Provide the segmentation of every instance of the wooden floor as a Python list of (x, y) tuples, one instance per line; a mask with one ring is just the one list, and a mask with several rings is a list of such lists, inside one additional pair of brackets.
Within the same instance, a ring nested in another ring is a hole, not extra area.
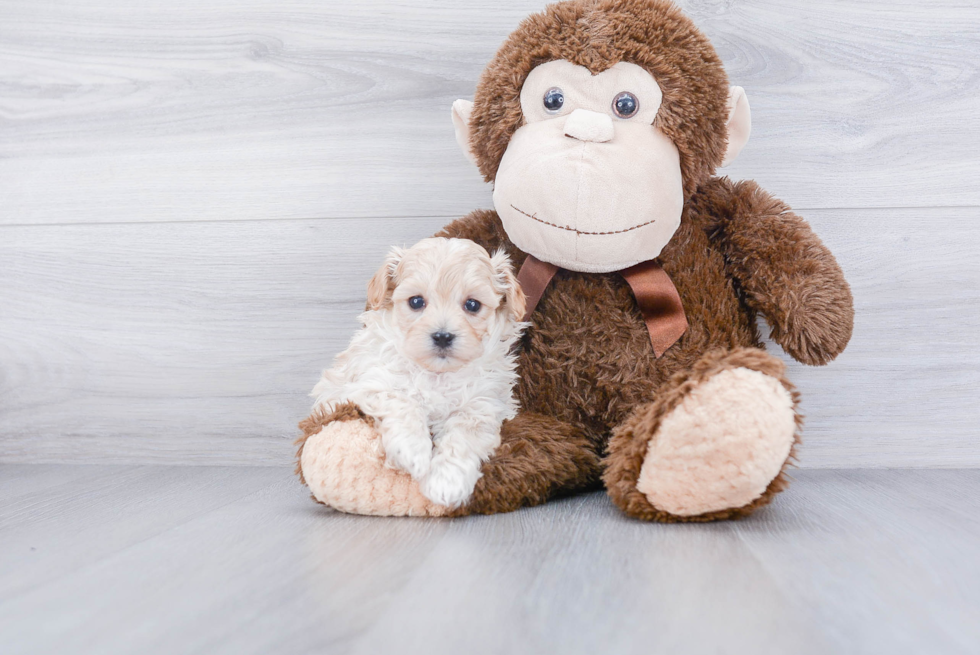
[(287, 469), (129, 466), (1, 465), (0, 470), (0, 652), (15, 653), (461, 653), (977, 653), (980, 647), (980, 470), (797, 471), (792, 489), (750, 520), (704, 525), (651, 525), (624, 519), (602, 493), (582, 496), (511, 514), (455, 520), (383, 519), (336, 514), (311, 502)]

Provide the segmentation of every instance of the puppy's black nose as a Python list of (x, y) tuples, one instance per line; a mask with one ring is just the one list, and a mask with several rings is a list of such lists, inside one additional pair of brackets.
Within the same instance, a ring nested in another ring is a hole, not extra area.
[(455, 335), (451, 333), (441, 331), (432, 334), (431, 336), (434, 343), (438, 348), (446, 348), (450, 347), (455, 337)]

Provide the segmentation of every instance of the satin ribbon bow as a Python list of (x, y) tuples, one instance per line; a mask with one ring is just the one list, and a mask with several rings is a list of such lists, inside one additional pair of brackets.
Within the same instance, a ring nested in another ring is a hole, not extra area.
[[(677, 290), (667, 274), (660, 265), (651, 259), (618, 272), (629, 284), (645, 322), (656, 358), (660, 358), (687, 330), (688, 322)], [(532, 255), (528, 255), (518, 274), (518, 279), (527, 297), (527, 307), (524, 320), (528, 321), (559, 267), (539, 260)]]

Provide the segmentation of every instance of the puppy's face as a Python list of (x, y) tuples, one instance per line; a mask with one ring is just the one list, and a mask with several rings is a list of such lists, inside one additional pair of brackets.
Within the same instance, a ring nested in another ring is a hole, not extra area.
[(486, 250), (472, 241), (461, 239), (432, 238), (423, 240), (408, 250), (393, 249), (382, 267), (368, 285), (368, 308), (391, 312), (403, 340), (402, 349), (409, 357), (431, 372), (455, 371), (483, 354), (487, 334), (504, 335), (505, 324), (520, 320), (524, 313), (525, 301), (506, 255), (501, 252), (490, 257)]

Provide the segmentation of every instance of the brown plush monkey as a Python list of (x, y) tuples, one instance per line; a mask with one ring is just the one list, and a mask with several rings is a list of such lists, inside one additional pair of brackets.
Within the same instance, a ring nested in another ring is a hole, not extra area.
[(616, 505), (632, 517), (662, 521), (701, 521), (742, 516), (765, 504), (787, 485), (782, 474), (797, 442), (797, 396), (779, 360), (763, 352), (755, 321), (760, 312), (770, 324), (773, 339), (799, 362), (822, 366), (841, 353), (852, 335), (852, 297), (837, 262), (803, 220), (753, 182), (714, 177), (715, 168), (732, 159), (748, 139), (750, 122), (745, 92), (729, 83), (713, 46), (677, 8), (665, 0), (575, 0), (556, 4), (524, 21), (501, 48), (480, 79), (474, 103), (458, 101), (452, 109), (458, 140), (494, 190), (495, 211), (478, 211), (447, 226), (441, 235), (473, 239), (489, 250), (505, 247), (520, 270), (532, 309), (520, 359), (518, 396), (523, 412), (502, 427), (502, 443), (465, 506), (451, 510), (430, 504), (407, 475), (385, 468), (370, 417), (351, 406), (316, 413), (304, 422), (297, 469), (318, 501), (356, 513), (436, 515), (503, 512), (603, 484)]

